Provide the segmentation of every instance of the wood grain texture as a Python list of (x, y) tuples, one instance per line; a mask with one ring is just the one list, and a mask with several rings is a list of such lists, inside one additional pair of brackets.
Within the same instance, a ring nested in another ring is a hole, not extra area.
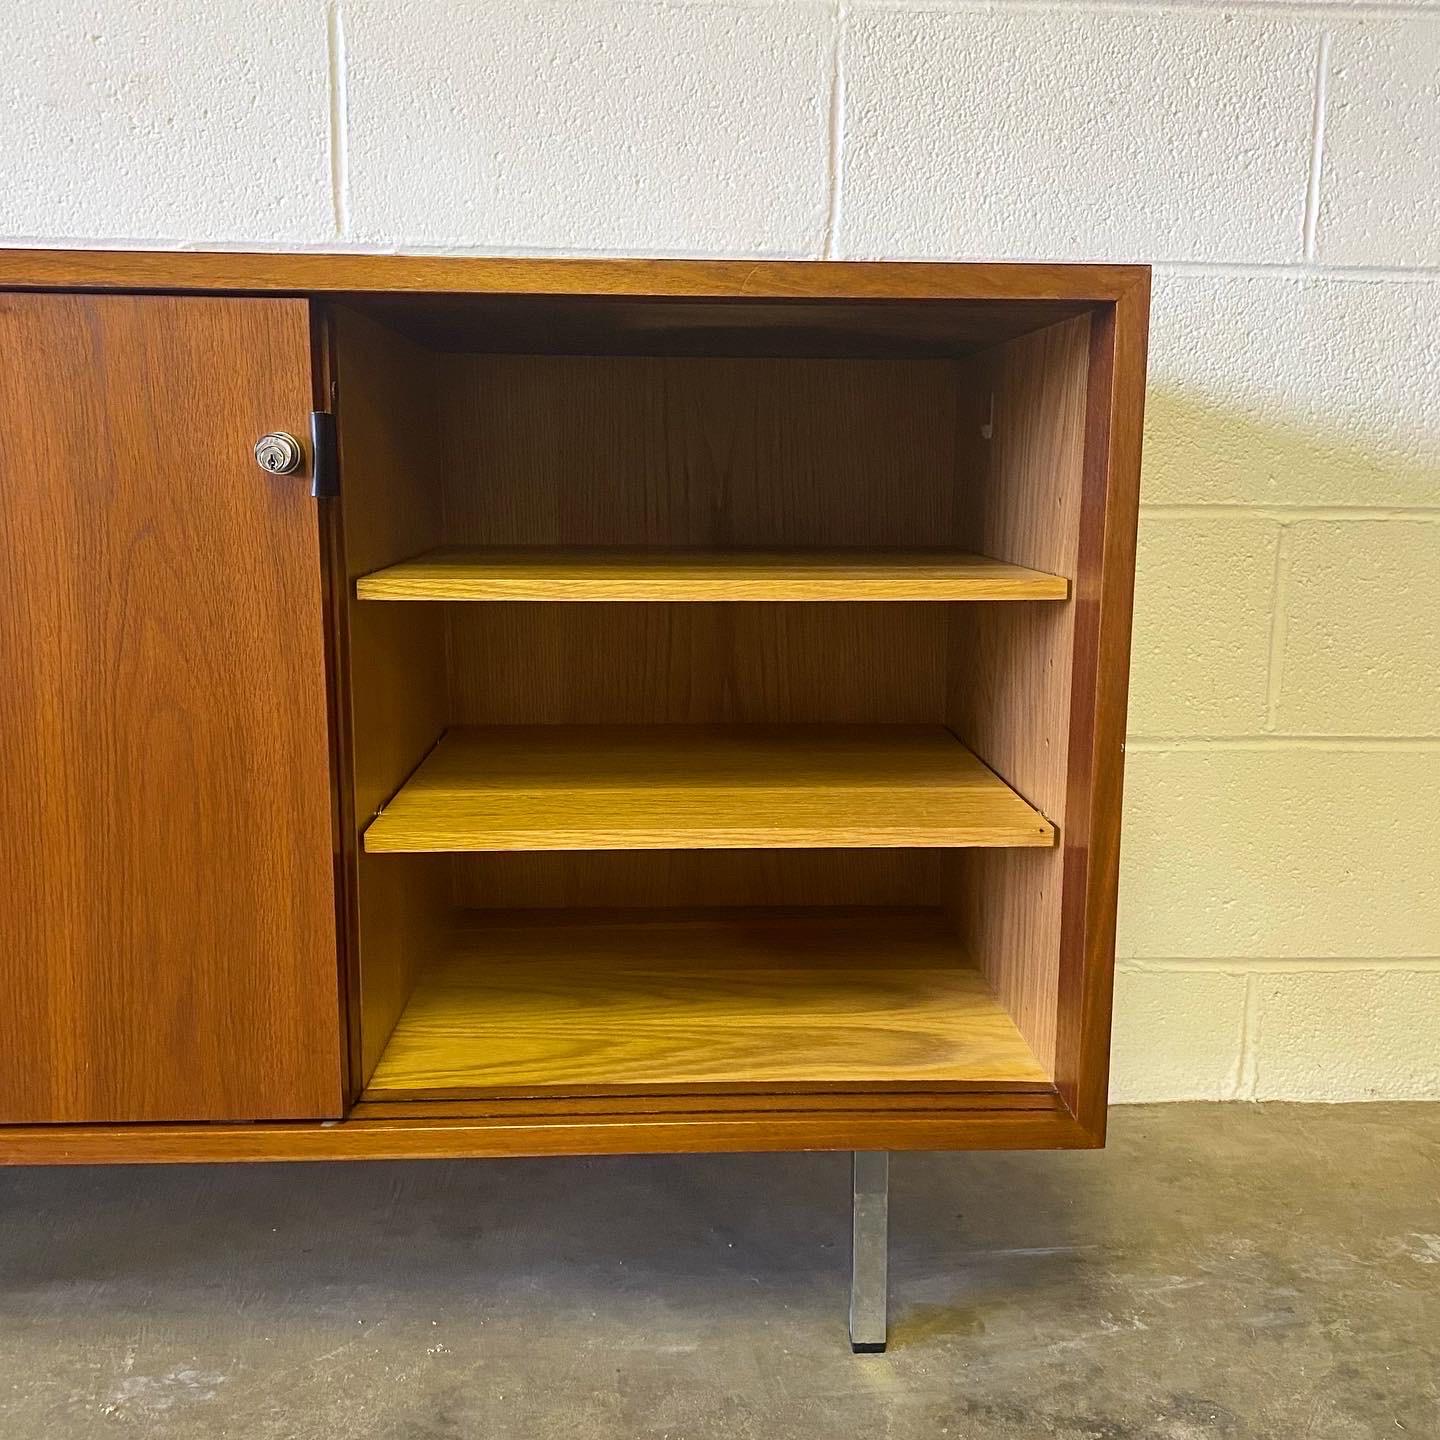
[(1051, 846), (1053, 827), (941, 727), (793, 726), (536, 726), (452, 729), (364, 833), (369, 853), (505, 850), (638, 849), (852, 846)]
[(486, 549), (442, 549), (407, 560), (360, 578), (355, 589), (359, 599), (425, 601), (846, 602), (873, 600), (981, 601), (1065, 599), (1068, 584), (1064, 578), (960, 552), (932, 551), (836, 550), (803, 551), (586, 548), (563, 549), (510, 547)]
[(446, 489), (447, 543), (464, 546), (861, 547), (923, 548), (946, 542), (953, 526), (957, 367), (948, 361), (841, 361), (460, 355), (451, 357), (443, 372), (445, 420), (444, 469), (436, 478)]
[(820, 1109), (801, 1113), (759, 1111), (656, 1114), (648, 1104), (632, 1101), (606, 1116), (552, 1117), (515, 1116), (348, 1119), (328, 1124), (168, 1125), (92, 1127), (0, 1127), (0, 1164), (186, 1163), (357, 1160), (409, 1160), (535, 1156), (808, 1151), (812, 1150), (983, 1150), (1092, 1148), (1099, 1142), (1074, 1122), (1056, 1098), (1043, 1110), (994, 1109), (986, 1096), (974, 1102), (958, 1097), (936, 1097), (924, 1112)]
[[(0, 285), (343, 293), (383, 329), (356, 315), (342, 410), (342, 469), (359, 477), (339, 547), (342, 647), (360, 677), (352, 717), (357, 769), (346, 842), (402, 780), (446, 722), (950, 722), (1061, 827), (1061, 850), (636, 851), (357, 856), (371, 948), (364, 1051), (373, 1064), (434, 937), (450, 877), (465, 904), (948, 901), (1061, 1090), (1022, 1098), (1050, 1108), (1001, 1114), (995, 1096), (814, 1098), (803, 1111), (779, 1093), (705, 1097), (703, 1108), (589, 1098), (574, 1109), (365, 1116), (337, 1124), (0, 1126), (0, 1161), (319, 1158), (794, 1148), (947, 1148), (1098, 1144), (1103, 1139), (1125, 688), (1148, 284), (1144, 267), (906, 266), (0, 251)], [(190, 728), (202, 738), (169, 773), (147, 762), (146, 810), (129, 812), (76, 781), (12, 792), (14, 805), (66, 817), (31, 857), (0, 845), (6, 891), (81, 916), (131, 917), (134, 886), (157, 887), (135, 863), (95, 905), (74, 900), (84, 868), (116, 874), (142, 828), (170, 846), (158, 867), (184, 900), (159, 941), (170, 950), (193, 908), (229, 906), (226, 895), (193, 883), (192, 840), (223, 806), (228, 836), (239, 810), (209, 780), (304, 748), (255, 736), (297, 720), (318, 665), (296, 678), (228, 608), (218, 644), (211, 623), (247, 586), (196, 587), (184, 564), (211, 512), (165, 510), (153, 533), (134, 527), (131, 556), (163, 555), (173, 574), (107, 590), (118, 548), (100, 563), (76, 544), (103, 501), (26, 470), (0, 513), (0, 549), (25, 540), (0, 622), (8, 673), (14, 635), (55, 634), (64, 653), (77, 615), (98, 634), (125, 633), (155, 595), (181, 594), (134, 653), (205, 624), (212, 638), (142, 676), (157, 711), (184, 693), (146, 738)], [(955, 546), (1072, 578), (1073, 600), (1061, 605), (962, 607), (928, 603), (352, 605), (354, 579), (440, 543), (486, 546)], [(195, 1014), (213, 1017), (218, 942), (243, 943), (298, 904), (309, 801), (277, 783), (267, 835), (285, 854), (229, 883), (252, 888), (200, 937), (198, 968), (165, 963), (119, 924), (132, 965), (95, 965), (118, 929), (86, 918), (88, 946), (21, 974), (11, 1014), (0, 1016), (0, 1122), (10, 1076), (64, 1074), (63, 1051), (99, 1055), (98, 1089), (142, 1095), (141, 1121), (175, 1114), (151, 1056), (201, 1055), (185, 1086), (190, 1102), (248, 1083), (243, 1064), (217, 1075), (222, 1047), (191, 1033)], [(64, 398), (62, 422), (26, 432), (25, 451), (131, 443), (135, 394), (250, 393), (280, 366), (250, 366), (228, 342), (224, 368), (160, 333), (106, 325), (76, 326), (20, 334), (20, 376), (0, 374), (1, 428), (40, 393)], [(149, 753), (91, 693), (55, 693), (42, 666), (7, 679), (0, 750), (12, 773), (44, 774), (87, 725), (109, 726), (99, 768), (112, 776)], [(1044, 510), (1045, 480), (1031, 458), (1054, 438), (1054, 414), (1014, 427), (1000, 403), (989, 458), (978, 455), (976, 410), (994, 382), (1073, 416), (1075, 336), (1087, 329), (1081, 480), (1065, 445), (1063, 514)], [(276, 1019), (306, 940), (297, 928), (274, 945), (263, 991), (224, 1008), (228, 1049), (264, 1060), (293, 1050)], [(244, 761), (223, 772), (203, 762), (212, 716), (169, 672), (201, 685), (231, 647), (258, 677), (234, 724), (247, 729)], [(289, 552), (227, 503), (223, 523), (251, 536), (221, 557), (263, 588)], [(143, 440), (164, 461), (125, 485), (194, 494), (193, 467), (174, 469), (172, 415)], [(94, 1013), (145, 992), (148, 1034), (97, 1037)], [(14, 296), (37, 303), (261, 306), (272, 302)], [(108, 843), (52, 863), (87, 805)], [(303, 1064), (322, 1068), (336, 999), (305, 1029)], [(1023, 733), (1005, 742), (1003, 692), (1015, 677)], [(129, 662), (92, 648), (82, 663), (128, 683)], [(30, 484), (70, 508), (32, 525)], [(306, 605), (277, 590), (273, 608), (291, 627)], [(68, 598), (42, 613), (25, 609), (50, 586)], [(488, 349), (490, 356), (435, 355), (425, 345)], [(1055, 565), (1038, 558), (1055, 539), (1074, 547)], [(72, 1081), (65, 1105), (91, 1104)]]
[[(455, 357), (445, 400), (445, 508), (451, 539), (469, 546), (786, 546), (931, 546), (953, 526), (957, 371), (950, 362), (873, 363)], [(926, 604), (710, 604), (571, 606), (524, 603), (446, 607), (455, 723), (937, 722), (944, 713), (946, 607)]]
[(724, 1089), (706, 1084), (678, 1093), (560, 1093), (531, 1096), (500, 1095), (463, 1099), (440, 1099), (360, 1100), (347, 1117), (357, 1120), (437, 1118), (579, 1119), (585, 1117), (607, 1118), (632, 1110), (642, 1097), (646, 1110), (658, 1116), (772, 1115), (776, 1118), (830, 1112), (936, 1116), (949, 1113), (1016, 1112), (1044, 1113), (1053, 1109), (1057, 1098), (1054, 1085), (1037, 1083), (1019, 1088), (990, 1089), (982, 1085), (932, 1089), (896, 1086), (871, 1094), (842, 1083), (822, 1090), (806, 1087)]
[(357, 576), (438, 543), (442, 535), (442, 494), (427, 478), (435, 473), (432, 447), (439, 423), (433, 357), (347, 309), (334, 312), (331, 347), (335, 381), (345, 571), (345, 622), (353, 774), (350, 812), (356, 827), (354, 850), (360, 1043), (358, 1080), (368, 1077), (409, 995), (420, 963), (430, 953), (448, 906), (448, 876), (439, 865), (421, 860), (381, 866), (364, 853), (358, 834), (439, 738), (449, 720), (449, 695), (443, 617), (428, 607), (360, 606), (349, 600)]
[(500, 918), (459, 931), (421, 977), (363, 1097), (367, 1100), (527, 1095), (852, 1087), (873, 1094), (897, 1085), (928, 1089), (1050, 1087), (1047, 1077), (978, 972), (968, 966), (940, 911), (844, 911), (600, 913), (553, 912), (520, 920)]
[(1148, 266), (969, 263), (964, 264), (723, 260), (565, 260), (380, 255), (10, 249), (0, 252), (0, 287), (179, 289), (311, 292), (437, 292), (441, 294), (592, 295), (731, 298), (910, 299), (1111, 301), (1150, 275)]
[[(969, 488), (959, 509), (960, 538), (1008, 561), (1075, 574), (1083, 474), (1090, 321), (1080, 318), (1010, 343), (995, 352), (988, 377), (992, 406), (985, 483)], [(949, 720), (956, 733), (1023, 796), (1057, 823), (1064, 837), (1071, 756), (1069, 742), (1075, 606), (989, 607), (983, 615), (961, 607), (952, 612)], [(1063, 872), (1058, 850), (1043, 855), (956, 857), (952, 908), (991, 982), (1043, 1063), (1054, 1062)]]
[(599, 851), (577, 852), (500, 852), (453, 856), (455, 901), (464, 908), (531, 908), (789, 906), (823, 907), (849, 905), (907, 907), (936, 905), (951, 857), (944, 850), (876, 849)]
[(1065, 877), (1058, 978), (1060, 1023), (1055, 1054), (1055, 1077), (1075, 1119), (1099, 1145), (1105, 1136), (1126, 721), (1150, 293), (1148, 271), (1094, 324), (1086, 405), (1086, 450), (1076, 580), (1076, 629), (1070, 723), (1071, 762), (1066, 807), (1069, 822), (1062, 853)]
[(771, 298), (682, 299), (677, 297), (477, 294), (432, 296), (383, 294), (351, 300), (372, 316), (422, 344), (446, 351), (522, 355), (762, 357), (801, 359), (941, 359), (966, 355), (1089, 310), (1094, 302), (1078, 299), (1019, 299), (998, 306), (994, 301), (946, 299), (897, 304), (893, 299)]
[[(337, 496), (316, 497), (320, 541), (321, 583), (324, 600), (332, 814), (332, 854), (336, 907), (336, 935), (341, 1008), (342, 1062), (342, 1096), (347, 1107), (358, 1098), (361, 1075), (360, 1049), (362, 996), (358, 968), (358, 874), (359, 832), (354, 815), (352, 710), (350, 700), (348, 614), (352, 587), (345, 563), (343, 516)], [(327, 307), (310, 305), (313, 410), (333, 413), (335, 402), (333, 323)]]
[(0, 490), (0, 654), (0, 761), (9, 780), (0, 835), (0, 1121), (211, 1120), (338, 1115), (342, 1102), (320, 539), (306, 476), (268, 477), (256, 467), (251, 447), (267, 429), (305, 435), (311, 396), (309, 308), (300, 300), (0, 295)]
[(947, 606), (921, 603), (596, 605), (525, 603), (437, 607), (447, 610), (453, 722), (460, 724), (934, 723), (944, 715)]

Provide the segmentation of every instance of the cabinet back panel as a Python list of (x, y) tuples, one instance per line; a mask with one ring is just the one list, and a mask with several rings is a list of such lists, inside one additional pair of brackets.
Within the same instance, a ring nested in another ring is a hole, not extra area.
[[(454, 355), (445, 357), (445, 500), (447, 544), (937, 546), (948, 542), (957, 516), (957, 422), (967, 396), (957, 362)], [(470, 605), (447, 605), (453, 710), (456, 723), (937, 721), (944, 707), (945, 605)]]
[(448, 539), (451, 544), (925, 546), (946, 544), (954, 513), (958, 365), (954, 362), (517, 356), (452, 356), (447, 367), (445, 488)]
[(448, 604), (453, 720), (464, 724), (655, 723), (939, 723), (943, 718), (946, 678), (947, 604), (525, 604)]
[(926, 850), (834, 850), (605, 851), (599, 852), (498, 853), (458, 856), (453, 859), (456, 904), (464, 908), (608, 908), (748, 906), (931, 906), (938, 903), (946, 853)]

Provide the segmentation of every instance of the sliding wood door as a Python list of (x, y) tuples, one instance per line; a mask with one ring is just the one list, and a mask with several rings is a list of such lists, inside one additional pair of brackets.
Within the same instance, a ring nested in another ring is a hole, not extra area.
[(312, 391), (308, 311), (304, 300), (0, 293), (0, 864), (0, 1122), (164, 1121), (330, 1116), (341, 1110), (341, 1064), (320, 544), (307, 467), (276, 477), (258, 467), (253, 446), (268, 430), (306, 436)]

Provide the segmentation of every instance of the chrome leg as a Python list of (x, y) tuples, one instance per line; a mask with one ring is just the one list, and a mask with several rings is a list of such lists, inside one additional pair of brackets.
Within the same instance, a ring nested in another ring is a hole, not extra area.
[(886, 1348), (888, 1244), (888, 1152), (853, 1152), (852, 1285), (849, 1319), (850, 1343), (854, 1352), (880, 1352)]

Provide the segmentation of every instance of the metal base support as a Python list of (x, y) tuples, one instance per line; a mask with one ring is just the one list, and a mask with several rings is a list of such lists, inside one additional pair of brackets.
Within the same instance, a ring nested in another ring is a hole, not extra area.
[(886, 1350), (887, 1314), (889, 1152), (853, 1152), (852, 1285), (849, 1318), (849, 1331), (852, 1350), (857, 1353)]

